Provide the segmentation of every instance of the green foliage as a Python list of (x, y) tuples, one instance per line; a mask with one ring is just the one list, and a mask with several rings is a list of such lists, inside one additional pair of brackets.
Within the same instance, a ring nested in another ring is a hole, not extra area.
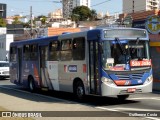
[(0, 18), (0, 27), (6, 27), (6, 21), (2, 18)]
[(97, 14), (95, 10), (91, 10), (86, 6), (77, 6), (79, 7), (75, 7), (72, 12), (71, 18), (73, 19), (71, 20), (78, 21), (85, 21), (90, 19), (91, 20), (92, 20), (96, 17), (93, 17), (97, 15), (95, 14)]
[(42, 24), (45, 24), (47, 19), (47, 17), (43, 15), (41, 15), (37, 17), (36, 20), (40, 20)]
[(96, 19), (97, 18), (97, 14), (96, 10), (91, 10), (90, 19), (92, 21)]
[(23, 22), (19, 21), (19, 18), (17, 17), (15, 17), (14, 20), (15, 21), (11, 24), (21, 24)]

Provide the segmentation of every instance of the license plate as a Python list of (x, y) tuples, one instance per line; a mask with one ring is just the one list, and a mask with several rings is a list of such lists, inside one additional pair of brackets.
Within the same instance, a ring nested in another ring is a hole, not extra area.
[(127, 91), (128, 93), (132, 93), (136, 91), (136, 88), (128, 88)]

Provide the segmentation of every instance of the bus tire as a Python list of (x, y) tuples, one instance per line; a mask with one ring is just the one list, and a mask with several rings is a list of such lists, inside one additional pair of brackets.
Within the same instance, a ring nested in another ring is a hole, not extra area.
[(118, 95), (118, 97), (117, 95), (118, 99), (122, 101), (127, 99), (129, 96), (130, 95)]
[(34, 79), (33, 77), (29, 77), (28, 80), (28, 87), (30, 92), (35, 92), (35, 88)]
[(83, 83), (81, 82), (83, 81), (77, 81), (76, 84), (74, 92), (77, 99), (79, 100), (83, 100), (85, 96), (85, 92)]

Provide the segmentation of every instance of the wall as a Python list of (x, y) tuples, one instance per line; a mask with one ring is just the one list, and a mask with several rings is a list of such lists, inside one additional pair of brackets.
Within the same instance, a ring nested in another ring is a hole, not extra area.
[(65, 32), (80, 32), (81, 31), (80, 28), (55, 28), (49, 27), (48, 30), (48, 36), (52, 36), (59, 35)]
[(0, 56), (0, 61), (3, 61), (7, 59), (5, 58), (9, 56), (8, 55), (9, 51), (10, 43), (13, 42), (13, 35), (12, 35), (2, 34), (4, 35), (0, 35), (0, 54), (1, 58)]

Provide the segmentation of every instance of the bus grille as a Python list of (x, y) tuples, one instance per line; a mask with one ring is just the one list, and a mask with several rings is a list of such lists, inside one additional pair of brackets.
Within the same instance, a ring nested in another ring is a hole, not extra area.
[(141, 80), (143, 76), (143, 73), (135, 73), (130, 75), (128, 74), (123, 74), (119, 75), (121, 74), (116, 74), (116, 76), (117, 76), (119, 80)]

